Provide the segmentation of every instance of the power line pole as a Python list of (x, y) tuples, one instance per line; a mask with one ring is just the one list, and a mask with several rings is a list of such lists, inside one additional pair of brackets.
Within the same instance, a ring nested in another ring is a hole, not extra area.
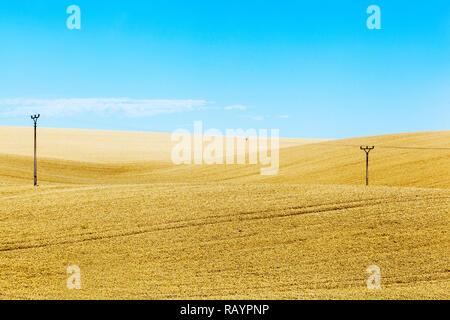
[(369, 152), (375, 148), (373, 145), (372, 147), (366, 146), (367, 147), (360, 146), (360, 149), (365, 151), (366, 155), (366, 186), (370, 185), (369, 184), (369, 177), (368, 173), (369, 159)]
[(40, 116), (40, 114), (36, 115), (32, 115), (31, 118), (34, 122), (34, 186), (37, 186), (37, 151), (36, 153), (37, 147), (36, 135), (37, 127), (37, 121)]

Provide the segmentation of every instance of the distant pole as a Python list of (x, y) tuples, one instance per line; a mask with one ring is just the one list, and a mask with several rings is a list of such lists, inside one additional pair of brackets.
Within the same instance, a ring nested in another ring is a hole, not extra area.
[(361, 146), (360, 149), (365, 151), (366, 155), (366, 186), (370, 185), (369, 184), (369, 166), (369, 152), (375, 148), (374, 146), (371, 147), (367, 146), (365, 147)]
[(37, 186), (37, 143), (36, 138), (37, 138), (36, 134), (37, 128), (37, 121), (40, 116), (40, 114), (36, 115), (32, 115), (31, 118), (34, 122), (34, 186)]

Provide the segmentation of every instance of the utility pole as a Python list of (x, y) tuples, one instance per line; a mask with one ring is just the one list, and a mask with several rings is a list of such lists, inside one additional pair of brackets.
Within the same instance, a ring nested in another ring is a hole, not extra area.
[(371, 147), (367, 146), (365, 147), (361, 146), (360, 149), (365, 151), (366, 155), (366, 186), (370, 185), (369, 184), (368, 165), (369, 167), (369, 152), (375, 148), (374, 146)]
[(34, 122), (34, 186), (37, 186), (37, 154), (36, 149), (37, 151), (36, 133), (37, 129), (37, 121), (40, 116), (40, 114), (36, 115), (32, 115), (31, 118)]

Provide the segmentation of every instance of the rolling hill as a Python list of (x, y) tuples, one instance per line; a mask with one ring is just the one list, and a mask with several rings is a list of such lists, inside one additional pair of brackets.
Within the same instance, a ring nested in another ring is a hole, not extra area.
[[(393, 299), (449, 299), (450, 275), (448, 252), (450, 221), (450, 131), (397, 134), (340, 140), (286, 139), (281, 140), (279, 175), (262, 177), (256, 165), (173, 165), (170, 160), (171, 141), (169, 134), (63, 129), (39, 129), (39, 188), (32, 187), (32, 129), (4, 127), (0, 129), (0, 299), (111, 299)], [(66, 268), (71, 265), (79, 265), (82, 276), (82, 290), (66, 289)], [(381, 290), (368, 290), (366, 268), (372, 265), (381, 267)], [(365, 155), (359, 148), (360, 144), (376, 146), (370, 157), (370, 187), (365, 187)]]

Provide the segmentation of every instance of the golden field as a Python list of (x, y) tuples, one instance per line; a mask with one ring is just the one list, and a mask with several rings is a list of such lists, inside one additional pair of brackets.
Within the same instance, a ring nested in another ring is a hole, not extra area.
[[(281, 139), (280, 172), (275, 176), (260, 176), (259, 166), (247, 165), (173, 165), (170, 159), (172, 145), (169, 134), (62, 129), (38, 129), (39, 167), (39, 188), (33, 188), (32, 128), (1, 127), (0, 132), (0, 299), (321, 299), (450, 299), (450, 235), (450, 131), (398, 134), (341, 140)], [(66, 289), (66, 267), (77, 264), (81, 269), (82, 290)], [(366, 268), (374, 264), (381, 268), (381, 290), (368, 290)], [(370, 187), (365, 186), (365, 155), (359, 148), (360, 144), (377, 146), (370, 154)]]

